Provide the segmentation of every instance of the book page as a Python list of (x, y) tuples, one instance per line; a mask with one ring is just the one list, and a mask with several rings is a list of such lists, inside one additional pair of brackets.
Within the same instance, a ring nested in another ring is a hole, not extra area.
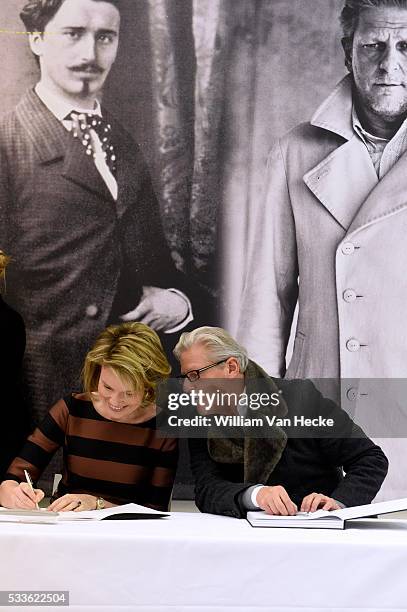
[(76, 512), (75, 511), (61, 512), (59, 515), (59, 520), (100, 520), (107, 516), (118, 514), (130, 513), (151, 514), (162, 514), (162, 512), (140, 505), (131, 503), (128, 504), (117, 506), (110, 508), (106, 508), (102, 510), (96, 510)]

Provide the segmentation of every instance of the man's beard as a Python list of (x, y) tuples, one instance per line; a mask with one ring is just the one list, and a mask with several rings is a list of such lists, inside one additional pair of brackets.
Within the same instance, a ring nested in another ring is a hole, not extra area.
[(103, 75), (103, 69), (95, 62), (82, 63), (82, 64), (70, 67), (70, 70), (75, 73), (89, 72), (89, 77), (85, 76), (82, 76), (82, 89), (80, 93), (82, 97), (86, 97), (90, 95), (91, 81), (95, 75)]
[(370, 97), (363, 101), (366, 106), (370, 111), (373, 114), (384, 121), (391, 123), (404, 120), (407, 115), (407, 100), (397, 103), (397, 101), (388, 100), (388, 102), (384, 99), (379, 101)]
[(84, 98), (89, 96), (90, 92), (90, 85), (89, 80), (85, 79), (82, 82), (82, 89), (81, 94)]

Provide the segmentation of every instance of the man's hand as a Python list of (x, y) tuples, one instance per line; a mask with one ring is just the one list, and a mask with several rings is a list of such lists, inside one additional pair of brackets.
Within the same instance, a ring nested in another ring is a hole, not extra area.
[(27, 482), (23, 482), (19, 484), (15, 481), (11, 480), (6, 480), (1, 483), (0, 488), (0, 505), (10, 509), (22, 509), (29, 510), (36, 509), (36, 504), (42, 500), (44, 496), (44, 492), (39, 489), (34, 489), (34, 493), (31, 489)]
[(333, 499), (325, 495), (317, 493), (311, 493), (303, 499), (301, 506), (301, 511), (306, 512), (314, 512), (319, 509), (327, 510), (330, 511), (340, 509), (340, 507), (337, 502)]
[(293, 503), (283, 486), (263, 486), (258, 492), (256, 498), (257, 503), (262, 510), (269, 514), (286, 516), (289, 515), (295, 515), (297, 511), (297, 506)]
[(164, 289), (155, 287), (143, 287), (143, 291), (141, 299), (137, 307), (133, 310), (125, 314), (120, 318), (124, 321), (138, 321), (150, 326), (153, 330), (166, 332), (181, 323), (187, 317), (189, 309), (187, 301), (179, 294), (168, 289)]
[(96, 510), (96, 496), (85, 494), (65, 494), (53, 502), (47, 509), (49, 511), (60, 512), (73, 511), (80, 512), (78, 511)]

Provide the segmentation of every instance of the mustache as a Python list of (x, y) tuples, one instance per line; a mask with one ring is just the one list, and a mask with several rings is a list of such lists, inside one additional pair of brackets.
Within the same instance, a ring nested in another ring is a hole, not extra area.
[(92, 62), (87, 62), (89, 63), (85, 63), (78, 65), (69, 67), (71, 68), (69, 69), (75, 72), (87, 72), (92, 73), (101, 74), (105, 71), (96, 63)]

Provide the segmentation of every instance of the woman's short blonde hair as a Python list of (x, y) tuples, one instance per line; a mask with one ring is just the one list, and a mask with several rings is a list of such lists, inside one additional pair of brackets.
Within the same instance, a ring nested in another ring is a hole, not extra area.
[(168, 377), (171, 371), (171, 367), (165, 354), (160, 340), (156, 332), (144, 324), (136, 322), (110, 326), (101, 333), (86, 357), (82, 374), (84, 389), (88, 394), (97, 391), (102, 366), (107, 366), (113, 369), (120, 379), (132, 385), (134, 391), (144, 393), (142, 405), (146, 406), (155, 401), (156, 393), (156, 387), (159, 381)]
[(10, 258), (1, 250), (0, 251), (0, 279), (4, 277), (5, 271), (7, 266), (10, 262)]

